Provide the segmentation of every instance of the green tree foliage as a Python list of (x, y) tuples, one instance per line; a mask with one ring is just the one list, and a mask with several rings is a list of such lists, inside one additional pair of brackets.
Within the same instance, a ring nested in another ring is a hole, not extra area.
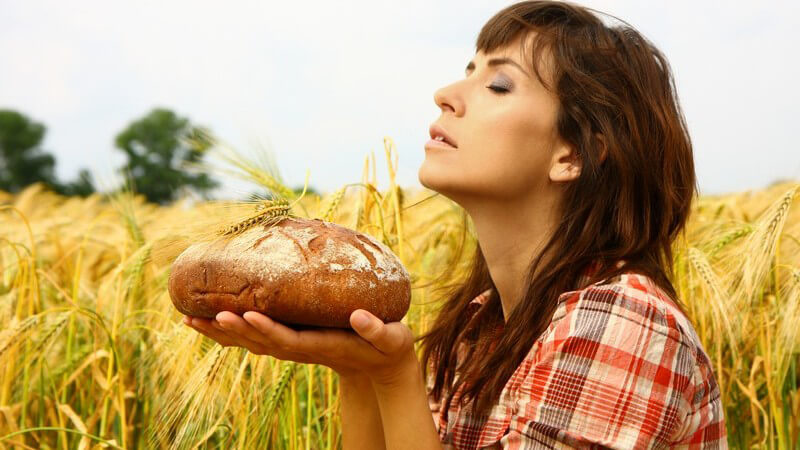
[[(321, 195), (317, 189), (312, 186), (308, 186), (306, 189), (306, 195), (312, 195), (321, 196)], [(304, 186), (300, 185), (292, 189), (298, 196), (303, 193), (304, 187)]]
[(45, 135), (46, 127), (42, 124), (34, 121), (23, 114), (12, 110), (5, 109), (0, 111), (0, 189), (14, 193), (35, 182), (41, 182), (62, 195), (74, 195), (87, 196), (95, 191), (89, 172), (85, 169), (81, 169), (78, 179), (72, 182), (62, 183), (55, 177), (55, 167), (56, 161), (53, 155), (45, 152), (39, 147)]
[(144, 195), (149, 201), (164, 204), (177, 199), (182, 188), (190, 188), (205, 196), (208, 192), (220, 184), (204, 173), (191, 173), (186, 170), (185, 163), (199, 163), (203, 156), (205, 150), (211, 146), (211, 141), (205, 141), (200, 137), (210, 135), (206, 129), (192, 125), (187, 118), (180, 117), (170, 110), (162, 108), (155, 108), (142, 118), (131, 123), (126, 129), (116, 136), (115, 143), (128, 157), (128, 163), (120, 168), (131, 181), (135, 190)]
[(0, 110), (0, 188), (9, 192), (17, 192), (29, 184), (36, 182), (43, 182), (53, 188), (57, 185), (54, 171), (55, 159), (52, 155), (41, 150), (39, 146), (43, 139), (46, 129), (44, 125), (33, 121), (15, 110)]
[(77, 180), (56, 186), (55, 185), (55, 190), (63, 195), (72, 196), (78, 196), (85, 197), (95, 192), (96, 190), (89, 171), (85, 169), (80, 169)]

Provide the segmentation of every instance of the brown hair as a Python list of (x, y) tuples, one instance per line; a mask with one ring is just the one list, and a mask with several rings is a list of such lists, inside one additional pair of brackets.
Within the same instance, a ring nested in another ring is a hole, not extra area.
[[(523, 1), (502, 9), (483, 26), (476, 41), (476, 51), (489, 53), (535, 31), (530, 62), (539, 81), (559, 99), (556, 132), (575, 150), (583, 165), (579, 177), (565, 186), (559, 223), (541, 253), (530, 264), (524, 296), (509, 316), (493, 352), (487, 351), (493, 331), (504, 318), (496, 288), (472, 320), (468, 316), (468, 303), (485, 289), (494, 288), (481, 248), (477, 246), (466, 280), (451, 287), (429, 332), (416, 339), (423, 341), (422, 365), (426, 378), (431, 359), (436, 370), (431, 396), (438, 402), (446, 384), (449, 395), (442, 407), (447, 407), (453, 394), (464, 384), (462, 403), (473, 399), (472, 416), (487, 417), (509, 378), (550, 323), (560, 294), (575, 289), (584, 268), (595, 262), (600, 263), (589, 284), (629, 271), (646, 275), (680, 305), (671, 281), (673, 272), (671, 245), (684, 227), (697, 189), (692, 146), (667, 60), (655, 46), (623, 20), (621, 25), (607, 26), (587, 8), (566, 2), (548, 1)], [(544, 80), (537, 65), (543, 49), (550, 51), (553, 87)], [(457, 385), (453, 386), (458, 346), (463, 343), (467, 348)], [(619, 269), (614, 263), (623, 258), (627, 264)], [(552, 254), (539, 269), (544, 253)], [(594, 136), (601, 133), (603, 143)]]

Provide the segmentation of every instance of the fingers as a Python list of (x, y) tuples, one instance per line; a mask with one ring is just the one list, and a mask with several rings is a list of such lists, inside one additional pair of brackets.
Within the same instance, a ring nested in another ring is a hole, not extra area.
[[(351, 314), (350, 319), (351, 325), (358, 334), (373, 345), (377, 349), (383, 353), (389, 355), (401, 351), (407, 347), (409, 339), (413, 339), (410, 330), (407, 326), (399, 322), (384, 323), (381, 319), (362, 309), (358, 309)], [(362, 315), (366, 320), (362, 320)]]
[(184, 320), (185, 324), (191, 327), (200, 333), (224, 346), (233, 346), (237, 344), (234, 341), (224, 333), (218, 330), (211, 325), (211, 321), (207, 319), (193, 318), (187, 316)]
[(188, 322), (185, 318), (184, 322), (199, 332), (225, 346), (237, 346), (245, 348), (252, 353), (259, 354), (268, 354), (267, 349), (259, 343), (255, 342), (223, 328), (218, 326), (218, 321), (209, 319), (190, 318)]
[(262, 335), (269, 336), (271, 341), (280, 348), (286, 350), (290, 349), (294, 351), (303, 351), (303, 347), (301, 344), (301, 332), (292, 329), (274, 321), (264, 315), (257, 312), (248, 311), (244, 313), (243, 318), (246, 323), (253, 331)]
[[(226, 311), (218, 313), (215, 320), (195, 319), (191, 320), (193, 327), (205, 335), (224, 345), (235, 345), (244, 347), (254, 353), (301, 362), (307, 362), (326, 365), (335, 369), (344, 370), (355, 367), (364, 369), (389, 363), (396, 363), (398, 355), (413, 347), (413, 334), (407, 326), (399, 322), (385, 323), (377, 317), (364, 310), (357, 310), (351, 315), (350, 320), (355, 332), (335, 329), (304, 330), (298, 331), (257, 312), (249, 311), (242, 316)], [(360, 313), (366, 313), (367, 321), (362, 325), (355, 319)]]
[[(275, 339), (271, 333), (263, 333), (254, 327), (241, 317), (231, 312), (224, 311), (217, 314), (217, 319), (214, 323), (219, 325), (224, 333), (233, 338), (238, 344), (247, 348), (254, 353), (265, 355), (270, 355), (280, 359), (288, 359), (299, 362), (305, 362), (310, 361), (307, 354), (300, 349), (293, 347), (288, 343), (284, 343)], [(265, 320), (266, 316), (261, 315)], [(294, 333), (299, 333), (293, 330)]]
[(240, 339), (264, 350), (272, 348), (274, 350), (275, 346), (269, 338), (269, 336), (261, 333), (241, 317), (229, 311), (224, 311), (217, 314), (216, 318), (218, 323), (225, 332), (236, 335)]
[[(298, 331), (272, 320), (268, 317), (257, 312), (250, 311), (244, 313), (243, 317), (253, 329), (262, 334), (269, 336), (270, 341), (279, 348), (300, 354), (315, 355), (330, 355), (334, 359), (345, 347), (352, 351), (357, 346), (367, 345), (353, 334), (338, 330), (326, 329), (309, 329)], [(345, 339), (349, 341), (344, 343), (340, 339)]]

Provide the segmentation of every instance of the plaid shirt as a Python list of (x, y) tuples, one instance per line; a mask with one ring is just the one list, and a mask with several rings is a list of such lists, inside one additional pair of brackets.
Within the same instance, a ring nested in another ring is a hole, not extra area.
[[(709, 360), (693, 327), (668, 296), (648, 277), (632, 272), (585, 286), (595, 267), (590, 265), (583, 273), (579, 290), (566, 292), (559, 296), (557, 308), (550, 323), (506, 384), (487, 421), (480, 423), (470, 416), (469, 404), (461, 411), (458, 406), (461, 389), (455, 395), (448, 410), (429, 396), (429, 403), (444, 449), (496, 448), (500, 449), (579, 448), (727, 448), (726, 431), (720, 394)], [(487, 301), (491, 290), (487, 290), (471, 301), (472, 315)], [(429, 394), (433, 385), (433, 369), (431, 365), (427, 382)], [(456, 354), (462, 360), (466, 350), (461, 346)]]

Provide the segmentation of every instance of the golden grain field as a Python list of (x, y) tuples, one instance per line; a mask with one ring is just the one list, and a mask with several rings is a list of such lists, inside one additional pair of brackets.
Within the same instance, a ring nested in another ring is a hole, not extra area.
[[(0, 448), (112, 448), (341, 449), (337, 377), (328, 367), (300, 364), (250, 354), (241, 348), (223, 348), (183, 324), (165, 289), (171, 262), (211, 220), (223, 225), (230, 211), (216, 202), (179, 202), (167, 207), (145, 203), (142, 197), (127, 193), (66, 199), (34, 185), (15, 195), (0, 192)], [(701, 197), (694, 206), (685, 238), (675, 243), (676, 288), (716, 369), (723, 398), (731, 448), (800, 449), (800, 206), (797, 199), (798, 182), (782, 182), (760, 191)], [(465, 258), (453, 260), (462, 232), (466, 231), (466, 256), (476, 247), (471, 225), (456, 204), (427, 190), (401, 189), (395, 182), (397, 152), (387, 138), (385, 151), (389, 189), (379, 192), (375, 157), (366, 159), (362, 179), (323, 196), (304, 195), (292, 212), (302, 217), (320, 217), (369, 234), (391, 246), (412, 275), (412, 306), (403, 321), (418, 335), (425, 331), (437, 309), (437, 288), (464, 275)], [(252, 178), (267, 188), (278, 183), (265, 172), (253, 169)]]

